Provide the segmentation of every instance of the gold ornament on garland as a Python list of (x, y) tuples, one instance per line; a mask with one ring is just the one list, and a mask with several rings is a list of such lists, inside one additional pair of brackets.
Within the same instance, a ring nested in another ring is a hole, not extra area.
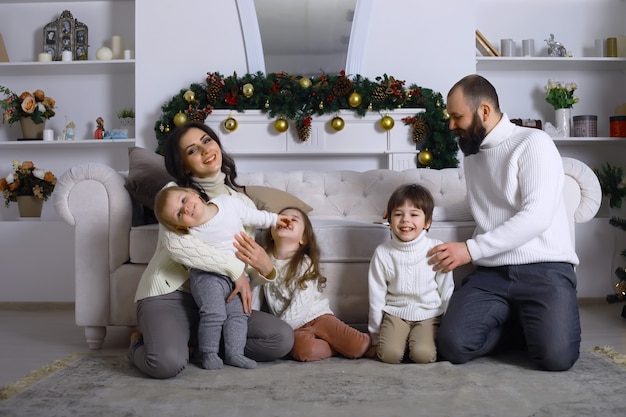
[(194, 92), (191, 90), (187, 90), (184, 94), (183, 96), (184, 100), (188, 103), (192, 103), (196, 102), (196, 97), (195, 92)]
[(354, 93), (351, 93), (348, 99), (348, 102), (351, 107), (355, 108), (361, 105), (362, 101), (362, 98), (360, 94), (356, 92), (352, 92)]
[(385, 115), (380, 121), (380, 126), (385, 130), (390, 130), (394, 127), (395, 123), (393, 118), (388, 115)]
[(312, 82), (309, 78), (305, 77), (301, 77), (299, 81), (299, 84), (302, 88), (307, 89), (311, 87), (312, 83)]
[(274, 122), (274, 127), (278, 132), (283, 133), (287, 131), (289, 126), (288, 121), (281, 117)]
[(420, 151), (418, 155), (418, 161), (421, 165), (426, 166), (427, 166), (432, 162), (433, 158), (433, 154), (427, 149)]
[(345, 121), (341, 117), (337, 116), (331, 120), (331, 127), (336, 131), (341, 131), (345, 126)]
[(185, 114), (181, 111), (179, 111), (174, 117), (173, 121), (174, 121), (175, 126), (179, 127), (184, 125), (188, 122), (188, 118), (186, 114)]
[(247, 98), (251, 98), (253, 96), (254, 92), (254, 88), (253, 84), (249, 83), (247, 83), (243, 85), (242, 90), (243, 95)]
[(228, 117), (223, 123), (224, 128), (229, 132), (232, 132), (236, 130), (238, 126), (238, 123), (236, 119), (232, 117)]

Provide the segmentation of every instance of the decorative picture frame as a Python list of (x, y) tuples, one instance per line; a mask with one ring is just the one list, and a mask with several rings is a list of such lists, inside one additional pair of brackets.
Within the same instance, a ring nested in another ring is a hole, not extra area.
[(58, 19), (45, 25), (43, 29), (43, 51), (51, 54), (53, 61), (61, 61), (63, 51), (71, 51), (73, 60), (88, 60), (88, 27), (83, 23), (74, 18), (69, 10), (64, 10)]

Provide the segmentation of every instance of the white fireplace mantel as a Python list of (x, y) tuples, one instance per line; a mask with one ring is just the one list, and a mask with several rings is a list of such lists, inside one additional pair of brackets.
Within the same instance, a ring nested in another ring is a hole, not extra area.
[[(303, 142), (297, 137), (295, 121), (289, 121), (289, 129), (282, 134), (274, 128), (274, 119), (258, 110), (248, 110), (242, 113), (225, 110), (216, 110), (206, 119), (206, 123), (218, 133), (225, 150), (237, 160), (238, 169), (242, 172), (270, 168), (278, 170), (303, 169), (337, 169), (344, 165), (346, 169), (358, 170), (371, 169), (385, 169), (402, 170), (416, 167), (416, 157), (419, 152), (411, 137), (412, 126), (404, 124), (401, 119), (425, 111), (414, 108), (379, 112), (368, 112), (362, 118), (352, 111), (342, 110), (333, 115), (313, 116), (310, 138)], [(380, 125), (380, 119), (387, 114), (395, 121), (393, 129), (385, 130)], [(333, 129), (330, 122), (336, 116), (343, 118), (346, 126), (340, 131)], [(225, 130), (223, 122), (230, 117), (236, 118), (238, 125), (237, 129), (233, 131)]]

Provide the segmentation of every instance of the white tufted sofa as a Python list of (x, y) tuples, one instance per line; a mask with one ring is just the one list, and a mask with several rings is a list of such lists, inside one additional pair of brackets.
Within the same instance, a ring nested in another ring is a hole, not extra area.
[[(361, 326), (366, 323), (368, 314), (367, 273), (370, 258), (376, 246), (390, 238), (388, 226), (381, 224), (389, 195), (397, 186), (407, 183), (421, 183), (432, 192), (436, 205), (430, 236), (446, 241), (470, 238), (475, 227), (464, 201), (465, 185), (462, 169), (411, 169), (406, 171), (374, 170), (365, 172), (343, 171), (321, 172), (306, 171), (245, 173), (238, 176), (239, 181), (245, 185), (262, 185), (286, 191), (298, 197), (313, 207), (310, 215), (322, 252), (322, 266), (329, 282), (325, 291), (337, 316), (352, 325)], [(132, 326), (136, 325), (134, 294), (141, 275), (153, 253), (157, 237), (157, 225), (131, 226), (133, 204), (124, 184), (125, 176), (104, 165), (89, 163), (73, 167), (59, 179), (54, 195), (56, 209), (61, 218), (75, 227), (75, 310), (76, 324), (85, 327), (86, 340), (91, 349), (99, 349), (104, 341), (107, 326)], [(601, 192), (596, 176), (585, 164), (573, 159), (563, 158), (566, 175), (565, 196), (573, 234), (575, 222), (584, 222), (595, 216), (601, 201)], [(467, 266), (454, 272), (456, 282), (472, 268)]]

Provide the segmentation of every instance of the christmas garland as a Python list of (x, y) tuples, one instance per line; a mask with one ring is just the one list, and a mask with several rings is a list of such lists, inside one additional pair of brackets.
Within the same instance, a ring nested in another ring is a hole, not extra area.
[(363, 117), (367, 111), (377, 112), (399, 108), (418, 108), (426, 110), (401, 120), (412, 127), (412, 137), (416, 144), (416, 148), (422, 151), (418, 156), (417, 166), (438, 169), (458, 166), (457, 145), (454, 136), (448, 127), (448, 117), (442, 95), (429, 89), (412, 84), (406, 89), (403, 82), (384, 74), (373, 81), (359, 75), (350, 78), (343, 71), (336, 75), (324, 74), (310, 78), (283, 73), (271, 73), (266, 75), (260, 72), (239, 77), (235, 73), (231, 76), (224, 76), (217, 72), (208, 72), (204, 83), (192, 83), (188, 89), (182, 90), (162, 107), (162, 114), (154, 127), (158, 144), (157, 153), (162, 153), (163, 145), (172, 127), (184, 125), (189, 120), (205, 121), (214, 109), (226, 109), (241, 112), (248, 110), (259, 110), (273, 118), (278, 118), (275, 127), (280, 131), (286, 126), (285, 119), (295, 120), (300, 140), (307, 140), (311, 121), (314, 116), (335, 114), (341, 109), (351, 110)]

